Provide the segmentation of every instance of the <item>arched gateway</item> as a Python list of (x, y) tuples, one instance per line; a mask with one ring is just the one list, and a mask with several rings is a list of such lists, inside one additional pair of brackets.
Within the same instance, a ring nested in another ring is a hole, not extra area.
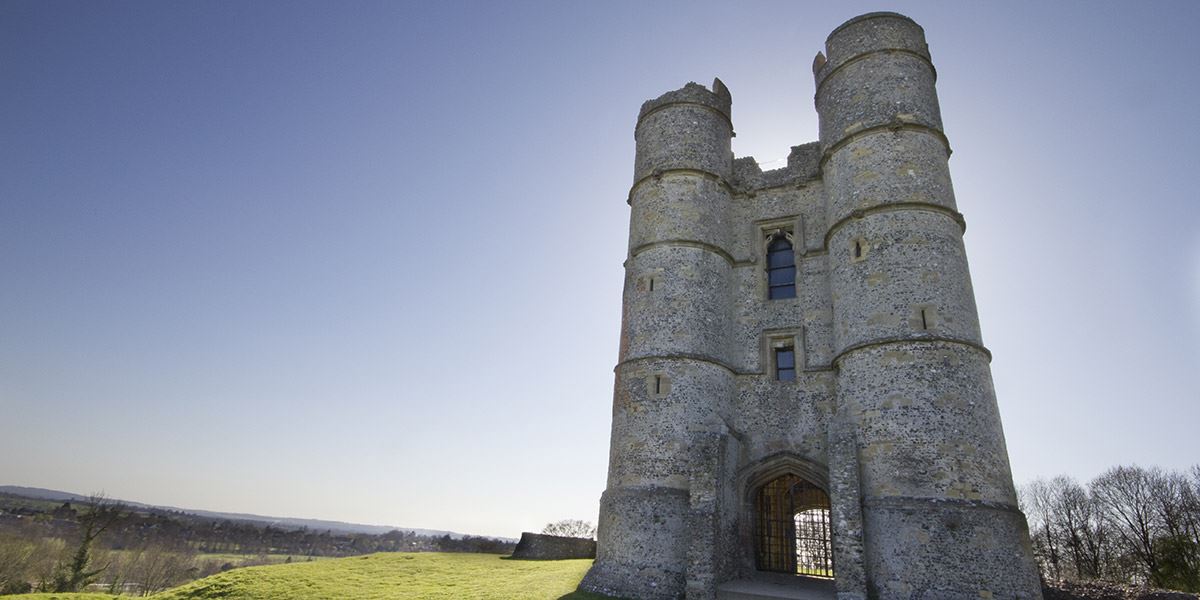
[(758, 570), (827, 578), (834, 577), (833, 553), (830, 522), (830, 503), (828, 494), (814, 484), (796, 475), (789, 473), (776, 478), (759, 487), (755, 494), (755, 563)]

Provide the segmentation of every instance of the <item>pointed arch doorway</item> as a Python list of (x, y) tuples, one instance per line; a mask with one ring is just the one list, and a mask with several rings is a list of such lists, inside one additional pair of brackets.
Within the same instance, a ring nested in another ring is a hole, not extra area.
[(825, 578), (834, 578), (834, 571), (830, 519), (830, 502), (828, 494), (818, 486), (794, 474), (786, 473), (765, 483), (757, 490), (755, 503), (756, 521), (755, 543), (756, 551), (756, 566), (758, 570)]

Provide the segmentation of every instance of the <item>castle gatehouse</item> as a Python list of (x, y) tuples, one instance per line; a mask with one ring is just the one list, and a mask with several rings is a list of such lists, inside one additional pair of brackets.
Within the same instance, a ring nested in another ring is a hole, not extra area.
[(608, 482), (601, 500), (598, 557), (581, 588), (634, 599), (715, 598), (738, 582), (765, 581), (842, 599), (925, 599), (1040, 598), (1040, 582), (1015, 494), (963, 244), (964, 220), (955, 202), (935, 85), (936, 75), (921, 27), (903, 15), (872, 12), (836, 28), (813, 63), (820, 140), (793, 147), (786, 168), (763, 172), (752, 158), (732, 157), (732, 95), (719, 79), (709, 89), (693, 83), (644, 103), (638, 116), (620, 354), (616, 375)]

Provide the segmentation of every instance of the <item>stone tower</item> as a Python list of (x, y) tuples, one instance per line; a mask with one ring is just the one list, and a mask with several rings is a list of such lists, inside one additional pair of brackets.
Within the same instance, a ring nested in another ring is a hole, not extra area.
[(718, 79), (710, 90), (694, 83), (643, 104), (638, 117), (620, 356), (616, 373), (608, 482), (601, 501), (598, 558), (581, 585), (582, 589), (638, 599), (715, 598), (736, 585), (766, 579), (840, 598), (1041, 598), (1023, 513), (1018, 510), (989, 367), (990, 355), (982, 341), (962, 239), (964, 219), (955, 206), (931, 60), (921, 27), (901, 14), (873, 13), (852, 19), (833, 31), (814, 63), (820, 141), (793, 147), (786, 167), (763, 173), (753, 159), (732, 157), (731, 94)]

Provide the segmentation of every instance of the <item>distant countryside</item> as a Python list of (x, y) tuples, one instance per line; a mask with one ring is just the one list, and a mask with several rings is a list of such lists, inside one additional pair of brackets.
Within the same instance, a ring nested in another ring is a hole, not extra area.
[[(383, 552), (437, 552), (511, 554), (516, 541), (450, 533), (433, 534), (419, 530), (394, 530), (378, 533), (310, 529), (239, 518), (223, 518), (142, 505), (134, 506), (97, 496), (88, 498), (42, 490), (26, 494), (0, 493), (0, 595), (36, 592), (92, 592), (145, 596), (240, 567), (311, 562)], [(63, 495), (65, 500), (40, 496)]]

